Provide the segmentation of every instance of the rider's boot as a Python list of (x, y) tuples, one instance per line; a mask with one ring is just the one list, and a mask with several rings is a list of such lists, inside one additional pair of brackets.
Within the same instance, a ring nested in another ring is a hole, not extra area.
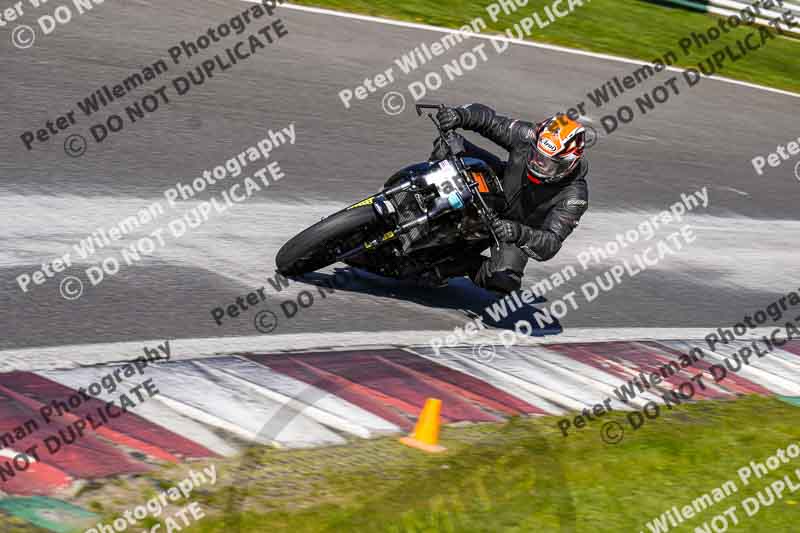
[(477, 285), (488, 290), (504, 294), (508, 294), (521, 288), (523, 273), (529, 257), (515, 245), (503, 242), (499, 251), (493, 246), (491, 257), (484, 260), (471, 279)]

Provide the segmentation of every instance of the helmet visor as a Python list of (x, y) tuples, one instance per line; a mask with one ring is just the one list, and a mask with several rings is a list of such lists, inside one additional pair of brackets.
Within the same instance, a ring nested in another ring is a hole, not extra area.
[(535, 176), (545, 182), (558, 180), (566, 175), (573, 165), (573, 158), (569, 157), (564, 157), (554, 158), (540, 152), (538, 148), (534, 147), (528, 159), (528, 170)]

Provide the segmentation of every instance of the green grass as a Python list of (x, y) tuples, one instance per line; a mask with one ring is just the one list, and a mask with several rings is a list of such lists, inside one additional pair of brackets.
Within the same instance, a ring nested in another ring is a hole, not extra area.
[(675, 505), (680, 507), (732, 479), (740, 490), (674, 531), (690, 531), (735, 504), (742, 521), (737, 531), (774, 533), (796, 531), (799, 493), (789, 494), (751, 519), (745, 516), (738, 502), (800, 467), (800, 458), (745, 487), (737, 477), (737, 469), (753, 460), (763, 461), (778, 449), (800, 441), (800, 410), (779, 400), (750, 397), (734, 402), (705, 402), (677, 408), (633, 433), (629, 428), (623, 442), (608, 446), (600, 438), (601, 421), (565, 439), (556, 428), (557, 418), (517, 419), (505, 424), (488, 424), (444, 428), (442, 443), (449, 448), (443, 455), (429, 455), (402, 446), (393, 438), (357, 441), (348, 446), (303, 451), (251, 450), (246, 460), (223, 468), (226, 487), (206, 496), (203, 505), (213, 513), (191, 529), (193, 533), (237, 532), (230, 518), (237, 517), (241, 532), (335, 532), (440, 533), (589, 531), (593, 532), (648, 531), (645, 523)]
[[(583, 0), (584, 6), (540, 30), (536, 26), (529, 38), (533, 40), (599, 52), (651, 61), (673, 51), (678, 57), (678, 65), (686, 67), (694, 66), (727, 44), (735, 45), (737, 39), (743, 39), (749, 32), (758, 31), (751, 27), (741, 27), (733, 30), (703, 49), (691, 49), (689, 54), (682, 53), (678, 41), (694, 32), (703, 32), (718, 22), (710, 15), (656, 5), (639, 0)], [(457, 28), (480, 16), (490, 28), (483, 33), (502, 33), (514, 23), (536, 11), (544, 21), (543, 7), (551, 1), (533, 0), (513, 14), (502, 17), (494, 23), (485, 11), (485, 6), (491, 3), (460, 0), (406, 0), (399, 2), (392, 0), (299, 0), (294, 3), (448, 27)], [(777, 37), (738, 61), (725, 64), (719, 75), (792, 91), (800, 92), (800, 41), (792, 38)], [(408, 50), (420, 43), (408, 42)]]
[[(352, 441), (347, 445), (307, 450), (280, 450), (264, 447), (252, 447), (241, 457), (216, 461), (218, 483), (201, 487), (158, 517), (161, 523), (191, 501), (198, 502), (207, 516), (191, 527), (182, 527), (183, 533), (340, 533), (344, 532), (397, 533), (649, 532), (645, 524), (673, 506), (682, 507), (732, 479), (739, 491), (669, 533), (689, 533), (735, 504), (740, 523), (730, 531), (796, 533), (800, 493), (785, 492), (782, 498), (753, 517), (746, 517), (739, 502), (787, 475), (796, 482), (800, 472), (800, 457), (746, 486), (737, 477), (737, 470), (751, 461), (764, 462), (768, 456), (800, 440), (800, 408), (778, 400), (751, 396), (730, 402), (703, 402), (677, 407), (633, 432), (622, 414), (610, 415), (565, 438), (557, 428), (558, 417), (513, 419), (507, 423), (444, 427), (441, 442), (449, 451), (433, 456), (398, 444), (396, 437)], [(100, 513), (107, 524), (188, 475), (188, 470), (209, 466), (204, 461), (185, 465), (168, 465), (147, 475), (130, 478), (125, 484), (96, 482), (70, 501)], [(602, 424), (614, 420), (626, 426), (625, 438), (617, 445), (605, 444), (599, 436)], [(0, 532), (29, 533), (42, 531), (0, 514)], [(143, 526), (157, 522), (149, 517)]]

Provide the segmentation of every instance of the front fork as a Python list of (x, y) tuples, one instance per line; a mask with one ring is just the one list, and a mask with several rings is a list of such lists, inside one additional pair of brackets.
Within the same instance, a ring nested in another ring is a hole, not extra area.
[[(384, 190), (376, 195), (366, 199), (347, 208), (347, 210), (362, 206), (371, 205), (380, 219), (385, 223), (396, 225), (397, 221), (397, 215), (395, 207), (387, 198), (393, 195), (409, 188), (414, 184), (409, 180), (391, 188)], [(372, 249), (396, 238), (401, 232), (397, 227), (395, 230), (386, 232), (380, 237), (364, 243), (351, 250), (345, 252), (337, 257), (337, 261), (342, 261)]]
[[(410, 188), (414, 185), (410, 180), (383, 192), (371, 198), (371, 203), (378, 216), (385, 222), (389, 222), (395, 226), (394, 230), (386, 232), (380, 237), (364, 243), (340, 256), (338, 260), (343, 260), (375, 248), (397, 238), (402, 235), (420, 226), (428, 225), (436, 218), (448, 212), (461, 210), (472, 201), (473, 196), (480, 193), (473, 193), (472, 189), (458, 190), (453, 191), (446, 197), (438, 197), (430, 208), (420, 216), (415, 219), (398, 226), (396, 209), (389, 199), (392, 195)], [(489, 209), (480, 197), (481, 203), (487, 211)], [(482, 216), (485, 210), (479, 210)]]

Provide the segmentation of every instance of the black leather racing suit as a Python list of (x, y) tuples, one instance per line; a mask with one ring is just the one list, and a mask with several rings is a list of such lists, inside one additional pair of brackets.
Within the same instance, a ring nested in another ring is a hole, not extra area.
[[(508, 204), (507, 210), (499, 214), (501, 218), (513, 220), (524, 225), (521, 237), (516, 243), (503, 243), (499, 251), (492, 247), (492, 257), (488, 259), (473, 252), (462, 259), (475, 283), (485, 288), (505, 293), (520, 289), (524, 267), (530, 257), (538, 261), (549, 261), (560, 249), (563, 242), (572, 232), (588, 206), (588, 189), (586, 179), (588, 172), (588, 162), (585, 157), (571, 174), (553, 184), (533, 183), (527, 168), (527, 160), (536, 142), (536, 124), (496, 115), (494, 110), (484, 105), (476, 103), (456, 109), (463, 119), (460, 128), (476, 132), (510, 152), (505, 163), (493, 154), (465, 140), (466, 155), (484, 160), (502, 180)], [(440, 159), (437, 147), (432, 155), (432, 159)]]

